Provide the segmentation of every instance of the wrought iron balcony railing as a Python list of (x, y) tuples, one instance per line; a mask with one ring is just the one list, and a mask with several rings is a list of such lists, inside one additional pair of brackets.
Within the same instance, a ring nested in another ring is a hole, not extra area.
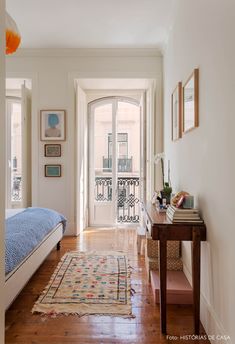
[(21, 201), (22, 197), (22, 183), (21, 176), (14, 176), (13, 178), (13, 182), (11, 192), (11, 200), (14, 201)]
[[(139, 177), (118, 177), (117, 184), (117, 222), (122, 223), (139, 223), (139, 201), (140, 181)], [(106, 202), (112, 201), (112, 177), (96, 177), (95, 182), (95, 200), (99, 202)]]
[[(132, 172), (132, 157), (130, 158), (119, 158), (118, 161), (118, 172)], [(112, 158), (107, 158), (103, 157), (103, 172), (111, 172), (112, 170)]]

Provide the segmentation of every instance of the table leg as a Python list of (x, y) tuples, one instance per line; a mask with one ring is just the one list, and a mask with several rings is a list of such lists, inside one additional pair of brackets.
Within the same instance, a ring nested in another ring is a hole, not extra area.
[(200, 246), (201, 242), (200, 241), (200, 228), (193, 228), (193, 232), (192, 253), (192, 272), (193, 294), (193, 298), (194, 320), (194, 328), (195, 334), (199, 335), (200, 325), (200, 250), (201, 252)]
[(159, 238), (159, 264), (160, 284), (160, 314), (161, 328), (161, 332), (166, 335), (166, 284), (167, 256), (167, 243), (166, 236), (162, 233)]

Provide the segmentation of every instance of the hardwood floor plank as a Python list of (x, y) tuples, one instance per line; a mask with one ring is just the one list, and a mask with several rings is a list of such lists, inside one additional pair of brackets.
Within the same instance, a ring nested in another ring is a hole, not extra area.
[[(25, 287), (21, 293), (6, 313), (6, 343), (13, 344), (58, 344), (62, 343), (101, 344), (135, 344), (169, 343), (168, 339), (160, 333), (160, 321), (159, 306), (154, 304), (152, 291), (148, 280), (143, 256), (138, 256), (137, 251), (135, 230), (130, 228), (126, 229), (117, 228), (113, 229), (104, 229), (92, 228), (86, 230), (81, 237), (64, 237), (60, 251), (53, 250)], [(130, 319), (118, 317), (88, 315), (83, 317), (73, 316), (60, 316), (53, 318), (31, 313), (31, 309), (48, 282), (61, 257), (69, 250), (92, 251), (106, 251), (121, 250), (127, 253), (132, 269), (131, 283), (135, 292), (132, 297), (132, 311), (136, 318)], [(168, 305), (167, 317), (169, 334), (177, 336), (193, 333), (193, 311), (191, 306)], [(195, 343), (195, 341), (174, 340), (174, 343)], [(206, 344), (210, 341), (200, 340), (196, 343)]]

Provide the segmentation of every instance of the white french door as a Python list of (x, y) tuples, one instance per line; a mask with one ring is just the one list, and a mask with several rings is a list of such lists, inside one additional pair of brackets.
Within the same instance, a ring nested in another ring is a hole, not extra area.
[(6, 171), (6, 204), (7, 208), (17, 208), (26, 207), (31, 205), (31, 129), (31, 92), (22, 84), (20, 97), (14, 97), (8, 96), (6, 99)]
[(116, 97), (109, 97), (92, 102), (89, 106), (89, 224), (94, 226), (103, 225), (109, 226), (118, 223), (135, 223), (139, 221), (139, 209), (140, 187), (143, 183), (140, 183), (141, 147), (141, 127), (140, 104), (133, 99)]
[(7, 161), (6, 166), (6, 208), (18, 207), (22, 207), (22, 112), (21, 99), (14, 97), (8, 97), (6, 100), (6, 137), (7, 141), (6, 148), (6, 157)]
[(76, 102), (76, 160), (76, 184), (75, 188), (76, 200), (75, 216), (76, 220), (76, 235), (81, 234), (87, 226), (87, 202), (88, 198), (87, 193), (88, 168), (87, 155), (88, 151), (87, 142), (87, 122), (88, 124), (87, 115), (87, 105), (86, 94), (77, 83), (76, 88), (76, 95), (77, 93)]

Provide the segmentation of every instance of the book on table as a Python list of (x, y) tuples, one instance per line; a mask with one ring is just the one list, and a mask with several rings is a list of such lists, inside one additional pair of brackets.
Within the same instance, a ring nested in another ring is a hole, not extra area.
[(198, 209), (194, 208), (188, 208), (190, 209), (184, 208), (178, 208), (172, 205), (171, 204), (168, 208), (169, 211), (170, 209), (173, 213), (182, 214), (180, 213), (185, 214), (197, 214), (199, 213)]
[(172, 222), (177, 223), (183, 222), (188, 223), (203, 223), (203, 221), (200, 217), (198, 209), (180, 209), (170, 205), (167, 210), (166, 216), (167, 214), (167, 216)]

